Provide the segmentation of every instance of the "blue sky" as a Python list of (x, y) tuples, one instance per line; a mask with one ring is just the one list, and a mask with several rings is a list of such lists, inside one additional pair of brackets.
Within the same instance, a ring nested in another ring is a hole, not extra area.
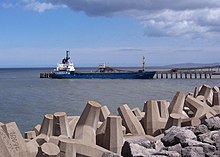
[(183, 63), (207, 63), (220, 62), (220, 38), (219, 34), (220, 30), (220, 0), (187, 0), (183, 1), (169, 0), (86, 0), (1, 0), (0, 5), (0, 18), (1, 22), (0, 29), (0, 67), (55, 67), (58, 62), (64, 57), (66, 50), (70, 50), (72, 60), (76, 66), (96, 66), (102, 63), (106, 63), (111, 66), (141, 66), (141, 60), (144, 55), (146, 59), (146, 65), (150, 66)]

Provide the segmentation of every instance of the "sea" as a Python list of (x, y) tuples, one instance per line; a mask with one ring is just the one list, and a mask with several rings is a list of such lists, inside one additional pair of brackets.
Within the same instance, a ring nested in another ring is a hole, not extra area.
[[(44, 115), (49, 113), (53, 114), (57, 112), (66, 112), (68, 116), (82, 115), (81, 114), (88, 101), (98, 101), (103, 106), (106, 104), (112, 114), (118, 114), (117, 109), (121, 104), (127, 104), (131, 109), (137, 107), (143, 110), (144, 102), (148, 100), (163, 100), (172, 101), (173, 98), (177, 91), (181, 91), (185, 93), (193, 92), (195, 87), (205, 84), (212, 86), (220, 86), (220, 78), (206, 79), (148, 79), (144, 80), (104, 79), (56, 79), (40, 78), (40, 73), (54, 70), (51, 68), (2, 68), (0, 71), (0, 122), (4, 123), (15, 122), (22, 134), (27, 131), (30, 131), (35, 126), (42, 123)], [(92, 69), (81, 68), (82, 71), (90, 70)]]

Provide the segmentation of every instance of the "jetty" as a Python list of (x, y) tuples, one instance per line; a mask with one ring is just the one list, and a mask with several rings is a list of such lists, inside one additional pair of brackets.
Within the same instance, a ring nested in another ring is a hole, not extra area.
[(44, 72), (40, 73), (40, 78), (50, 78), (50, 76), (51, 72)]
[(214, 76), (216, 75), (220, 75), (220, 65), (216, 65), (218, 66), (202, 66), (198, 67), (180, 68), (174, 68), (166, 70), (160, 70), (156, 72), (155, 77), (157, 79), (202, 79), (202, 78), (206, 79), (210, 79)]

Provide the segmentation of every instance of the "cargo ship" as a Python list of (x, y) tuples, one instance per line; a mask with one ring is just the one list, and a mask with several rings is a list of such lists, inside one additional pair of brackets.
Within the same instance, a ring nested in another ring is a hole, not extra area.
[(153, 79), (154, 75), (155, 75), (156, 71), (145, 71), (144, 67), (145, 61), (143, 56), (143, 67), (141, 70), (135, 71), (131, 71), (125, 70), (109, 67), (104, 64), (99, 65), (98, 69), (96, 71), (92, 72), (80, 72), (76, 71), (73, 63), (71, 62), (70, 57), (70, 52), (68, 51), (66, 51), (66, 55), (65, 56), (60, 63), (57, 64), (57, 68), (52, 72), (50, 73), (49, 77), (55, 79)]

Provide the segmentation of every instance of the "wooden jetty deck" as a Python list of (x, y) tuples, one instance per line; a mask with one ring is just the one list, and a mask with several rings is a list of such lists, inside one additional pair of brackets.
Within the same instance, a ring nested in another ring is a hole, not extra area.
[(51, 72), (42, 72), (44, 73), (40, 73), (40, 78), (50, 78), (50, 76)]
[(202, 78), (206, 79), (210, 79), (215, 75), (220, 75), (220, 65), (218, 66), (202, 66), (198, 67), (180, 68), (173, 68), (169, 70), (165, 70), (157, 71), (155, 75), (155, 78), (158, 79), (169, 79), (167, 78), (174, 79), (202, 79)]

